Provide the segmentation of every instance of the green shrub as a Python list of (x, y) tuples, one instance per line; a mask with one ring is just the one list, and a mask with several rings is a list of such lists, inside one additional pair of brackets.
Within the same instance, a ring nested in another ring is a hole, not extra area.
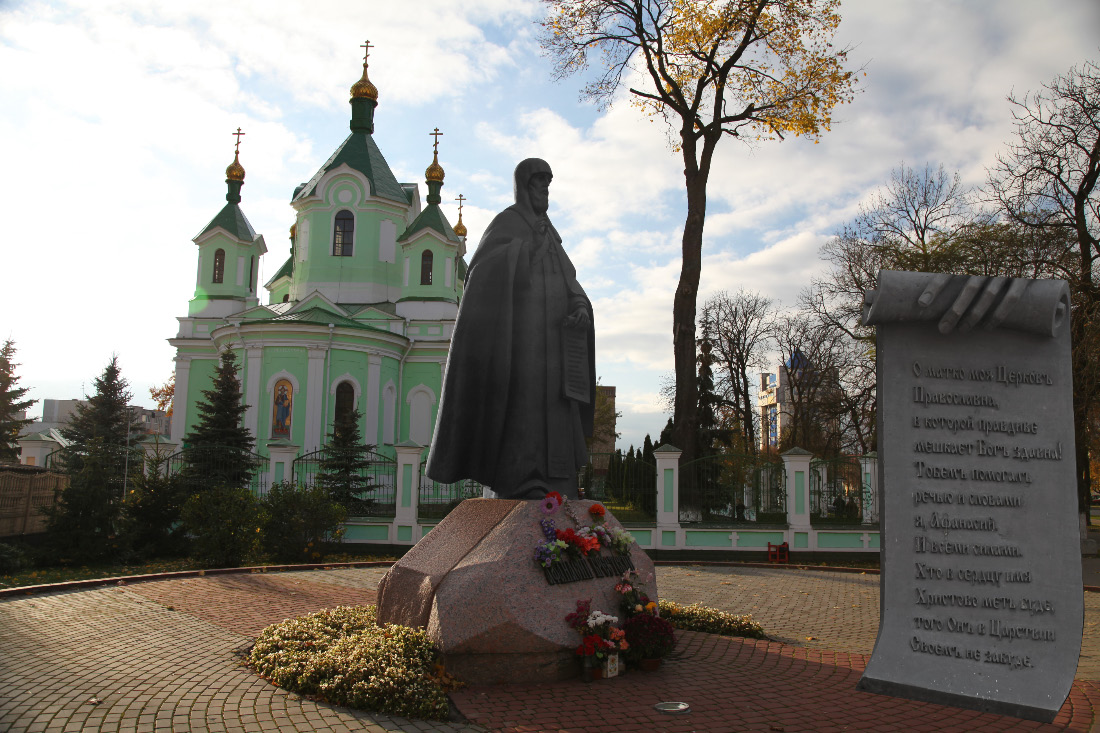
[(425, 631), (390, 624), (376, 626), (375, 607), (337, 607), (273, 625), (261, 632), (248, 658), (258, 673), (281, 687), (302, 694), (316, 696), (327, 702), (392, 715), (445, 720), (448, 709), (447, 696), (435, 670), (437, 653)]
[(0, 543), (0, 572), (5, 574), (17, 572), (30, 565), (30, 559), (25, 551), (21, 547), (4, 543)]
[(722, 635), (761, 639), (767, 638), (761, 626), (752, 619), (751, 615), (736, 615), (696, 604), (684, 606), (665, 600), (659, 600), (660, 616), (666, 619), (676, 628)]
[(187, 539), (182, 524), (182, 514), (183, 506), (188, 497), (185, 484), (176, 477), (165, 475), (166, 456), (157, 453), (147, 461), (146, 470), (131, 477), (131, 488), (122, 503), (121, 535), (125, 544), (137, 557), (152, 556), (158, 557), (183, 555), (186, 551)]
[(246, 557), (255, 554), (259, 544), (261, 514), (259, 504), (248, 488), (218, 485), (210, 489), (189, 497), (183, 506), (182, 517), (184, 527), (191, 534), (191, 552), (194, 559), (209, 567), (238, 567)]
[(341, 526), (347, 517), (347, 512), (341, 505), (333, 501), (328, 490), (320, 486), (308, 487), (285, 483), (275, 485), (261, 501), (263, 510), (262, 543), (264, 551), (269, 554), (278, 562), (306, 562), (320, 558), (320, 543), (337, 541), (343, 536), (344, 530)]

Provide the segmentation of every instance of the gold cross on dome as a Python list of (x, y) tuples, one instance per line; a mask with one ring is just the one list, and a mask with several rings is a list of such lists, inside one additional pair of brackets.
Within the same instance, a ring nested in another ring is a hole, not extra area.
[(242, 132), (240, 127), (238, 127), (236, 132), (232, 134), (236, 137), (235, 150), (235, 154), (239, 153), (240, 137), (246, 134)]
[(444, 133), (440, 132), (437, 126), (432, 133), (429, 133), (430, 136), (433, 136), (434, 140), (433, 145), (433, 153), (438, 153), (438, 137)]
[(374, 47), (369, 40), (359, 46), (365, 49), (364, 61), (364, 65), (367, 65), (369, 58), (369, 49)]
[(463, 204), (463, 202), (468, 199), (461, 194), (459, 194), (459, 195), (456, 199), (459, 203), (459, 216), (461, 219)]

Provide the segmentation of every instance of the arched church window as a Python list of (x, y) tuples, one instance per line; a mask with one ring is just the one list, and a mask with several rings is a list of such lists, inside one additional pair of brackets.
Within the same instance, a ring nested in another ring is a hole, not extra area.
[(336, 389), (335, 408), (335, 421), (338, 423), (349, 418), (352, 414), (354, 410), (354, 387), (350, 382), (345, 381), (338, 384)]
[(213, 274), (212, 281), (214, 283), (222, 283), (224, 278), (225, 252), (223, 249), (216, 249), (214, 256)]
[(432, 285), (433, 253), (429, 250), (425, 250), (422, 255), (421, 262), (421, 272), (420, 285)]
[(352, 256), (353, 246), (354, 224), (354, 218), (352, 213), (347, 210), (342, 210), (336, 214), (334, 224), (333, 249), (333, 256)]

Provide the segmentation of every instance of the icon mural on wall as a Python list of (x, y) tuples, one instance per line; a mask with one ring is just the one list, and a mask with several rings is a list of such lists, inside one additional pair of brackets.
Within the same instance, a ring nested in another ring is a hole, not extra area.
[(290, 433), (293, 397), (293, 387), (288, 380), (283, 379), (278, 381), (275, 386), (275, 394), (273, 410), (272, 431), (272, 437), (281, 437), (290, 438)]

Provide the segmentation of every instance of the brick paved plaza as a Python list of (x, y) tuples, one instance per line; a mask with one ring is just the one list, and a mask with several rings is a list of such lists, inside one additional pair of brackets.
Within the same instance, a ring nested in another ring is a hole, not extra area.
[[(1100, 593), (1085, 593), (1085, 640), (1074, 689), (1053, 725), (861, 693), (854, 688), (873, 646), (878, 624), (878, 575), (754, 567), (674, 565), (657, 568), (661, 596), (682, 603), (698, 602), (736, 613), (752, 613), (772, 638), (766, 642), (683, 633), (677, 650), (659, 672), (631, 674), (589, 685), (578, 682), (465, 689), (453, 695), (457, 707), (472, 723), (454, 724), (404, 720), (315, 703), (270, 685), (240, 665), (239, 655), (261, 628), (285, 618), (336, 605), (371, 603), (385, 567), (224, 575), (164, 580), (0, 599), (0, 731), (588, 731), (1021, 731), (1092, 730), (1100, 693)], [(668, 700), (688, 701), (692, 714), (668, 717), (653, 710), (653, 703)]]

